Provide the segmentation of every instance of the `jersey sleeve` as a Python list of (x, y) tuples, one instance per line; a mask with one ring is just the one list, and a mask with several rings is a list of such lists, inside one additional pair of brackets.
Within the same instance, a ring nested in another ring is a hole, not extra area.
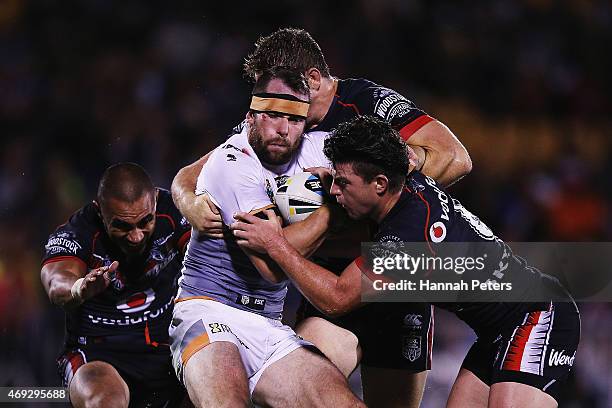
[(94, 236), (90, 229), (86, 228), (81, 221), (77, 213), (70, 218), (69, 222), (60, 226), (49, 236), (44, 248), (44, 253), (42, 261), (42, 265), (65, 260), (74, 259), (84, 263), (87, 267), (91, 257), (91, 249), (93, 244)]
[(170, 218), (170, 222), (174, 229), (173, 238), (174, 241), (178, 250), (183, 251), (185, 246), (189, 240), (191, 231), (191, 226), (187, 220), (176, 207), (173, 202), (169, 191), (162, 189), (158, 189), (158, 197), (157, 212), (158, 218), (162, 213), (162, 216)]
[(434, 119), (418, 108), (414, 103), (392, 89), (372, 84), (361, 92), (357, 99), (361, 114), (368, 115), (374, 115), (390, 123), (400, 134), (406, 142), (410, 136), (426, 124)]
[(233, 214), (237, 212), (250, 212), (258, 209), (271, 208), (273, 205), (265, 189), (265, 180), (259, 163), (247, 154), (235, 148), (218, 148), (201, 172), (197, 183), (196, 194), (208, 193), (211, 199), (219, 209), (224, 223), (228, 226), (234, 222)]

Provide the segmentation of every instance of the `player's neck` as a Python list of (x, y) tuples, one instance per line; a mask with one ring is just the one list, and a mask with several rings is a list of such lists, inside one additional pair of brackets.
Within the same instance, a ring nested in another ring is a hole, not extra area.
[(331, 106), (337, 89), (337, 80), (332, 77), (328, 78), (321, 78), (320, 88), (312, 98), (308, 115), (308, 129), (317, 126), (324, 118)]
[(401, 195), (401, 190), (396, 193), (389, 193), (380, 198), (380, 200), (371, 215), (371, 218), (379, 225), (399, 200)]

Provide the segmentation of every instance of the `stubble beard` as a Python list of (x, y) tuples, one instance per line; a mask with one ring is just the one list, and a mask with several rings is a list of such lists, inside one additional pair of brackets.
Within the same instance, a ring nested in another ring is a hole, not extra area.
[[(301, 141), (299, 138), (294, 146), (291, 146), (288, 139), (280, 137), (271, 140), (266, 143), (263, 141), (263, 137), (260, 130), (254, 122), (249, 129), (248, 140), (253, 149), (261, 161), (271, 165), (280, 165), (288, 163), (291, 159), (298, 146)], [(267, 147), (272, 144), (281, 144), (287, 147), (286, 152), (271, 152)]]

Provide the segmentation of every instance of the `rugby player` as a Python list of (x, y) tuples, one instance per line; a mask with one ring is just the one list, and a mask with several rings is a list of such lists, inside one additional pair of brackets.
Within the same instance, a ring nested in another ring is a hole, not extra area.
[(185, 396), (185, 391), (173, 374), (168, 341), (168, 331), (184, 249), (190, 235), (190, 226), (174, 205), (168, 191), (154, 187), (146, 171), (132, 162), (110, 166), (101, 177), (96, 200), (82, 207), (52, 233), (47, 241), (41, 274), (42, 283), (52, 303), (62, 307), (66, 313), (66, 334), (65, 349), (58, 360), (58, 366), (64, 385), (69, 388), (70, 402), (76, 407), (124, 407), (131, 406), (163, 407), (178, 406)]
[[(360, 114), (373, 114), (392, 124), (415, 151), (418, 157), (416, 167), (446, 186), (452, 183), (471, 171), (471, 161), (465, 148), (446, 126), (428, 115), (399, 93), (365, 79), (339, 79), (332, 76), (320, 47), (306, 30), (285, 28), (259, 39), (254, 52), (247, 57), (244, 68), (246, 76), (253, 80), (265, 69), (276, 66), (287, 66), (304, 73), (308, 80), (311, 102), (306, 121), (308, 131), (330, 131), (341, 123)], [(362, 380), (366, 404), (377, 406), (419, 406), (426, 377), (426, 370), (430, 368), (433, 337), (433, 318), (430, 304), (406, 304), (404, 310), (390, 310), (383, 304), (374, 305), (357, 313), (333, 322), (357, 334), (359, 340), (351, 333), (344, 330), (331, 333), (331, 327), (318, 319), (306, 319), (295, 328), (301, 336), (313, 342), (348, 376), (360, 359), (362, 363)], [(172, 184), (173, 197), (177, 206), (196, 229), (216, 238), (222, 237), (223, 223), (216, 208), (206, 195), (194, 195), (196, 179), (208, 155), (180, 170)], [(401, 344), (403, 338), (410, 338), (419, 344), (419, 349), (406, 357)], [(327, 258), (326, 265), (339, 272), (346, 266), (347, 260), (336, 258), (332, 266)], [(321, 315), (307, 303), (301, 313), (304, 317)], [(395, 392), (382, 394), (378, 392), (383, 384), (388, 388), (393, 383)], [(404, 324), (408, 316), (418, 317), (419, 324)], [(383, 331), (368, 330), (374, 324)], [(383, 346), (378, 342), (381, 337), (388, 341)], [(377, 341), (377, 347), (371, 345)]]
[[(467, 278), (479, 277), (479, 281), (506, 282), (522, 282), (515, 296), (528, 300), (536, 291), (546, 298), (516, 303), (488, 302), (434, 303), (440, 307), (452, 311), (475, 331), (478, 337), (465, 358), (448, 400), (448, 407), (556, 407), (559, 392), (573, 365), (580, 334), (580, 318), (575, 304), (556, 278), (540, 273), (520, 259), (479, 220), (430, 178), (415, 170), (405, 178), (408, 161), (405, 145), (396, 131), (388, 124), (374, 117), (362, 116), (341, 125), (325, 142), (325, 152), (335, 168), (331, 193), (352, 219), (370, 219), (379, 226), (374, 240), (402, 242), (426, 242), (433, 253), (442, 249), (441, 242), (468, 242), (470, 249), (490, 242), (486, 267)], [(291, 246), (283, 236), (277, 216), (268, 211), (266, 220), (241, 212), (232, 227), (241, 247), (266, 254), (281, 267), (307, 299), (328, 315), (341, 315), (362, 306), (362, 285), (372, 288), (372, 283), (379, 275), (373, 274), (362, 257), (356, 259), (339, 276), (307, 260)]]
[[(197, 406), (250, 406), (251, 401), (262, 406), (358, 407), (364, 404), (350, 391), (346, 379), (336, 367), (280, 321), (287, 289), (287, 279), (275, 265), (257, 254), (239, 248), (231, 234), (219, 240), (202, 234), (193, 233), (185, 256), (183, 273), (170, 330), (173, 361), (178, 377), (185, 385), (192, 402)], [(309, 102), (307, 82), (301, 73), (282, 68), (264, 72), (255, 83), (250, 108), (241, 131), (216, 149), (198, 179), (197, 193), (206, 192), (220, 210), (223, 219), (228, 225), (236, 211), (247, 211), (257, 215), (272, 207), (272, 195), (283, 179), (307, 167), (330, 165), (323, 153), (323, 134), (302, 135)], [(307, 220), (287, 227), (287, 237), (307, 255), (322, 242), (331, 217), (327, 206), (323, 206), (312, 214)]]

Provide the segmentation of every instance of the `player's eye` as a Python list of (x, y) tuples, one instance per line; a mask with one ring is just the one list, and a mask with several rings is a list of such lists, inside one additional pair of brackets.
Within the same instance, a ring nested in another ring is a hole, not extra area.
[(288, 120), (290, 121), (292, 125), (298, 125), (304, 123), (305, 119), (301, 117), (295, 116), (289, 116)]
[(136, 224), (137, 227), (141, 229), (146, 227), (149, 223), (153, 221), (154, 217), (154, 215), (150, 213), (142, 219)]
[(348, 184), (346, 180), (342, 178), (336, 178), (335, 177), (334, 182), (338, 187), (344, 187)]
[(128, 232), (132, 230), (133, 229), (133, 225), (129, 223), (119, 220), (116, 219), (111, 222), (111, 226), (116, 229), (120, 230), (124, 232)]

